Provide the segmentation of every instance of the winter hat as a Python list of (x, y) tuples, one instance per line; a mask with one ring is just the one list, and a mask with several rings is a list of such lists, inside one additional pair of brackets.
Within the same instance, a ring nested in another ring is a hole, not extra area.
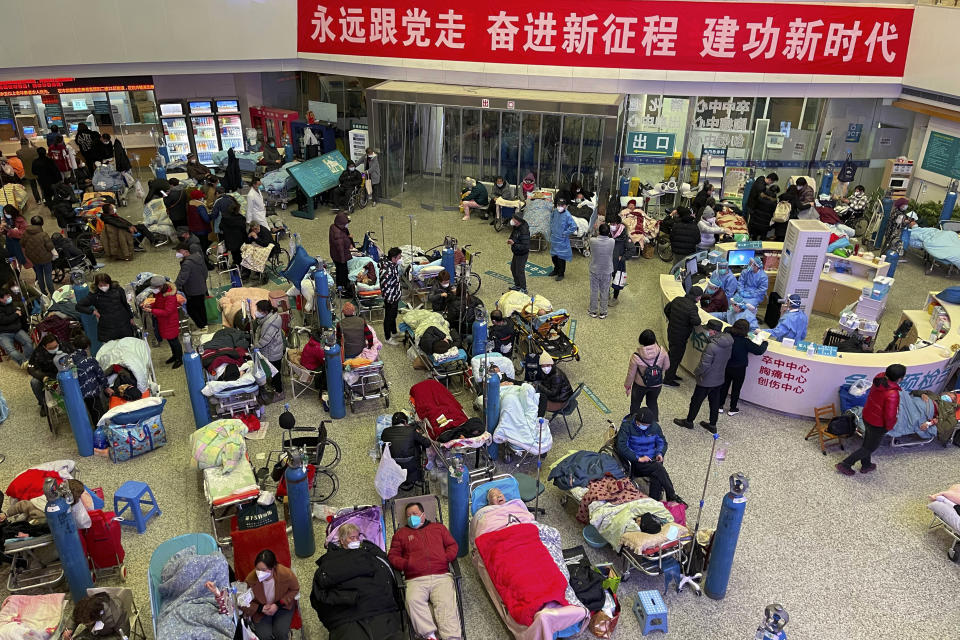
[(345, 302), (342, 307), (342, 312), (344, 316), (354, 316), (356, 313), (356, 309), (353, 303), (349, 302)]
[(716, 214), (712, 207), (709, 206), (705, 206), (702, 212), (701, 218), (706, 219), (712, 219), (716, 217)]
[(149, 282), (149, 286), (155, 288), (159, 288), (163, 286), (166, 282), (166, 280), (163, 276), (159, 275), (155, 275), (150, 278)]
[(554, 364), (554, 360), (546, 351), (542, 351), (539, 360), (539, 366), (551, 366)]
[(643, 407), (636, 413), (635, 418), (635, 423), (640, 424), (649, 425), (656, 421), (652, 410), (646, 407)]
[(900, 209), (898, 208), (904, 207), (909, 205), (909, 200), (906, 198), (902, 197), (897, 199), (894, 203), (894, 207)]
[(720, 320), (714, 318), (710, 320), (706, 323), (706, 328), (713, 331), (720, 332), (723, 330), (723, 326)]
[(518, 208), (516, 208), (514, 212), (512, 217), (522, 222), (524, 219), (524, 215), (522, 209)]
[(204, 199), (204, 195), (203, 192), (197, 189), (190, 190), (189, 197), (196, 200)]
[(788, 296), (787, 301), (791, 308), (802, 308), (802, 298), (797, 294), (792, 294)]

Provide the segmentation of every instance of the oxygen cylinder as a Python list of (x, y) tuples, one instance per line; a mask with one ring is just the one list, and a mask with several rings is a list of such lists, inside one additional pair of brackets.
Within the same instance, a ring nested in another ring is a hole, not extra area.
[(448, 273), (450, 277), (450, 282), (452, 283), (456, 281), (454, 250), (451, 246), (442, 250), (441, 264)]
[(749, 482), (741, 472), (730, 476), (730, 490), (723, 499), (717, 529), (714, 537), (704, 585), (704, 593), (714, 599), (722, 599), (725, 595), (729, 579), (746, 503), (745, 493)]
[(822, 176), (819, 190), (817, 194), (831, 194), (832, 183), (834, 179), (834, 174), (832, 170), (826, 170)]
[(343, 369), (340, 346), (335, 344), (325, 346), (325, 363), (327, 386), (331, 418), (337, 419), (344, 418), (346, 414), (344, 392)]
[[(485, 412), (486, 428), (487, 432), (493, 434), (498, 425), (500, 409), (500, 377), (495, 373), (491, 373), (486, 376), (484, 386)], [(495, 461), (498, 459), (498, 454), (499, 444), (491, 442), (488, 448), (488, 453), (491, 459)]]
[[(895, 277), (895, 273), (898, 263), (900, 256), (899, 251), (888, 251), (885, 255), (885, 259), (890, 265), (886, 275), (891, 278)], [(903, 247), (906, 248), (906, 243)]]
[(61, 356), (63, 364), (57, 366), (65, 366), (59, 372), (57, 377), (64, 400), (65, 407), (78, 449), (79, 455), (86, 457), (93, 455), (93, 430), (80, 388), (75, 369), (66, 362), (66, 356)]
[(468, 535), (467, 537), (469, 518), (469, 474), (463, 464), (461, 457), (457, 455), (452, 466), (448, 471), (447, 486), (448, 492), (450, 527), (449, 531), (458, 544), (458, 557), (464, 557), (469, 550)]
[(295, 552), (297, 556), (302, 558), (311, 557), (315, 552), (315, 541), (310, 508), (310, 495), (307, 470), (299, 455), (291, 456), (285, 473), (285, 477), (290, 513), (290, 519), (293, 532)]
[(325, 269), (318, 268), (314, 270), (315, 300), (319, 323), (322, 328), (333, 328), (332, 316), (330, 309), (330, 293), (328, 277)]
[(880, 225), (872, 239), (873, 246), (879, 248), (885, 236), (886, 228), (889, 223), (892, 216), (893, 204), (894, 200), (888, 196), (881, 199), (881, 206), (883, 214)]
[(183, 367), (186, 377), (189, 395), (196, 429), (201, 428), (211, 422), (208, 401), (201, 391), (205, 385), (202, 363), (199, 354), (195, 351), (190, 351), (183, 356)]
[(67, 502), (55, 485), (53, 479), (47, 478), (44, 484), (44, 492), (47, 498), (45, 514), (70, 590), (72, 599), (77, 602), (86, 596), (86, 590), (93, 586), (84, 551), (79, 536), (76, 524)]
[(957, 199), (958, 195), (956, 189), (951, 189), (946, 194), (940, 216), (940, 221), (950, 220), (957, 203)]
[(474, 356), (486, 353), (488, 330), (488, 325), (486, 319), (479, 318), (473, 322), (472, 329), (472, 350), (471, 355)]

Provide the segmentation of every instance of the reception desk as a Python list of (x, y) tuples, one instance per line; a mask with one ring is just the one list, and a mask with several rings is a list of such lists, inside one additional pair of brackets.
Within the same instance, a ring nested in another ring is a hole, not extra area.
[[(809, 355), (771, 340), (765, 355), (750, 357), (741, 399), (756, 405), (798, 416), (813, 416), (815, 408), (833, 403), (839, 411), (838, 388), (864, 377), (871, 378), (892, 363), (901, 363), (907, 367), (907, 376), (900, 383), (902, 388), (909, 390), (925, 389), (942, 390), (958, 367), (954, 355), (960, 348), (960, 305), (942, 303), (951, 321), (951, 329), (934, 344), (917, 350), (894, 353), (842, 353), (835, 357)], [(701, 326), (692, 335), (681, 366), (689, 371), (695, 369), (707, 341), (706, 330)], [(660, 275), (662, 306), (677, 296), (684, 295), (683, 284), (670, 275)], [(929, 316), (926, 310), (903, 312), (917, 324), (920, 337), (928, 337), (930, 330), (929, 322), (922, 326)], [(701, 309), (701, 319), (705, 324), (712, 316)], [(666, 320), (664, 316), (660, 336), (666, 336)], [(822, 336), (808, 336), (818, 342)]]

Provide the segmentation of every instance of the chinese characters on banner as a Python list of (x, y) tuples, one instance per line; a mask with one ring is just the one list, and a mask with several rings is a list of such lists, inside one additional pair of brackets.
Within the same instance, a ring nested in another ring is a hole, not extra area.
[(640, 69), (874, 76), (902, 76), (912, 23), (913, 8), (858, 5), (607, 0), (586, 5), (569, 1), (503, 6), (480, 3), (466, 5), (438, 0), (375, 0), (362, 7), (331, 0), (298, 0), (298, 51), (308, 54), (329, 54), (495, 63)]
[(799, 395), (805, 392), (805, 385), (808, 381), (808, 375), (811, 369), (808, 365), (790, 360), (786, 361), (778, 357), (765, 355), (762, 358), (756, 383), (761, 387), (781, 393), (791, 393)]

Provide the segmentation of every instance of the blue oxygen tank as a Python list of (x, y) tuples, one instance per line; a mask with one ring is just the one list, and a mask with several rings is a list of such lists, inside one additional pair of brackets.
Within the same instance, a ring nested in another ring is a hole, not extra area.
[(325, 363), (327, 386), (331, 418), (337, 419), (344, 418), (346, 414), (344, 393), (343, 370), (340, 347), (336, 344), (325, 346)]
[[(196, 430), (210, 423), (211, 419), (208, 401), (201, 391), (205, 385), (202, 363), (200, 356), (196, 351), (190, 350), (183, 358), (183, 369), (185, 373), (192, 410), (195, 423)], [(189, 349), (189, 339), (186, 345)]]
[[(88, 337), (91, 343), (89, 350), (90, 354), (95, 357), (101, 347), (101, 343), (98, 338), (98, 320), (92, 313), (88, 314), (80, 314), (80, 321), (84, 332)], [(73, 288), (77, 303), (83, 302), (90, 294), (90, 288), (86, 285), (74, 285)]]
[(453, 283), (456, 281), (454, 249), (449, 247), (442, 250), (441, 264), (448, 273), (450, 277), (450, 282)]
[[(486, 428), (489, 433), (493, 434), (498, 425), (500, 409), (500, 377), (495, 373), (491, 373), (486, 376), (485, 381), (484, 396), (485, 400), (485, 412)], [(488, 454), (493, 461), (498, 459), (499, 444), (492, 442), (488, 447)]]
[(85, 597), (87, 589), (93, 586), (85, 554), (79, 536), (76, 524), (68, 504), (55, 485), (53, 480), (48, 478), (44, 484), (44, 492), (48, 500), (45, 509), (45, 514), (70, 590), (72, 599), (76, 602)]
[(473, 322), (472, 329), (472, 334), (473, 338), (471, 355), (474, 356), (486, 353), (487, 347), (488, 325), (486, 319), (478, 319)]
[(831, 193), (832, 183), (834, 179), (834, 175), (833, 171), (828, 169), (824, 173), (821, 180), (820, 187), (818, 194), (825, 194), (829, 195)]
[(951, 219), (957, 203), (957, 199), (958, 195), (956, 189), (952, 189), (947, 192), (939, 218), (941, 222)]
[[(884, 257), (885, 259), (890, 265), (887, 272), (887, 277), (894, 278), (900, 255), (898, 251), (892, 251), (887, 252)], [(907, 249), (906, 241), (903, 248)]]
[(448, 489), (450, 533), (458, 545), (458, 557), (464, 557), (469, 549), (468, 539), (469, 507), (469, 474), (465, 468), (460, 455), (456, 455), (452, 466), (448, 471), (447, 485)]
[(316, 268), (314, 271), (315, 301), (320, 327), (329, 329), (333, 327), (332, 317), (330, 309), (330, 294), (329, 283), (325, 268)]
[(886, 229), (892, 215), (893, 205), (894, 200), (888, 196), (881, 199), (882, 216), (880, 225), (872, 239), (872, 243), (874, 247), (879, 247), (885, 237)]
[(703, 591), (711, 598), (720, 600), (724, 597), (727, 588), (746, 503), (745, 493), (749, 482), (741, 472), (730, 476), (730, 490), (724, 497), (717, 527), (713, 541)]
[(621, 197), (629, 195), (630, 177), (622, 176), (619, 180), (619, 194)]
[[(86, 457), (93, 455), (93, 430), (80, 388), (76, 372), (72, 366), (68, 366), (60, 370), (57, 377), (63, 397), (66, 410), (78, 449), (79, 455)], [(61, 356), (65, 362), (67, 356)]]
[(315, 553), (316, 548), (311, 516), (310, 501), (310, 495), (307, 469), (298, 454), (290, 459), (285, 473), (285, 477), (296, 556), (303, 558), (310, 557)]

